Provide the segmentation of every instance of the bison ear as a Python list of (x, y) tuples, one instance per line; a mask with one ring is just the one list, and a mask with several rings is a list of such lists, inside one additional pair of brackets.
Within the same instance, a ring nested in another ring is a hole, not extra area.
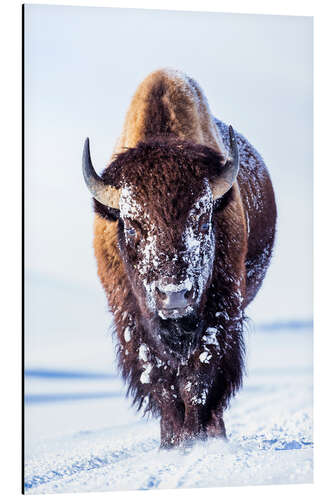
[(92, 164), (90, 153), (89, 138), (87, 138), (84, 145), (82, 161), (82, 169), (85, 182), (88, 188), (92, 195), (99, 203), (108, 207), (112, 209), (119, 210), (119, 204), (120, 190), (104, 182), (102, 178), (97, 174)]
[(235, 136), (232, 126), (229, 126), (230, 149), (231, 153), (231, 157), (225, 164), (222, 168), (222, 171), (220, 176), (216, 178), (210, 183), (212, 191), (213, 196), (213, 200), (216, 201), (223, 197), (229, 190), (232, 186), (236, 179), (239, 169), (239, 158), (237, 142)]

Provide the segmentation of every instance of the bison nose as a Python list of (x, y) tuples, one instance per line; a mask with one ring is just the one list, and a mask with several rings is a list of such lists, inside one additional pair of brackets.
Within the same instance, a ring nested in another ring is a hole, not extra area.
[(187, 289), (183, 289), (179, 291), (168, 291), (157, 288), (157, 290), (160, 300), (163, 309), (177, 309), (184, 308), (189, 305), (190, 291)]

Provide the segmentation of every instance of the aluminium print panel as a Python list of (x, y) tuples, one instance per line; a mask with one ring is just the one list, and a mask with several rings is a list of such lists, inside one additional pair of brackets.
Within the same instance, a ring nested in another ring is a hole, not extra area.
[(312, 18), (129, 9), (24, 5), (25, 248), (24, 389), (24, 494), (38, 494), (125, 490), (309, 483), (313, 481), (312, 373)]

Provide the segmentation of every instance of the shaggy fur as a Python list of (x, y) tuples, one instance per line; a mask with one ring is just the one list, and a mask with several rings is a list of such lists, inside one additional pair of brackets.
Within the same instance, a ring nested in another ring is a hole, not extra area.
[[(128, 385), (128, 390), (138, 407), (161, 417), (161, 445), (165, 447), (187, 443), (196, 438), (226, 436), (222, 413), (242, 382), (244, 345), (243, 336), (244, 309), (260, 288), (270, 260), (274, 240), (276, 211), (273, 191), (267, 170), (260, 156), (240, 134), (236, 134), (240, 157), (240, 170), (237, 181), (224, 197), (215, 202), (211, 221), (215, 244), (215, 253), (211, 276), (207, 280), (194, 323), (183, 321), (181, 327), (192, 331), (191, 341), (186, 335), (178, 348), (159, 334), (163, 329), (172, 334), (174, 322), (161, 320), (147, 304), (142, 276), (137, 272), (138, 249), (150, 235), (142, 218), (133, 222), (135, 233), (131, 240), (126, 239), (126, 222), (120, 216), (120, 212), (94, 201), (96, 215), (94, 244), (99, 276), (106, 292), (110, 309), (114, 314), (118, 343), (119, 366)], [(223, 174), (223, 166), (229, 154), (230, 143), (226, 125), (213, 118), (200, 88), (193, 80), (177, 72), (160, 70), (147, 77), (137, 90), (127, 115), (124, 129), (111, 162), (103, 174), (103, 180), (121, 190), (130, 186), (135, 200), (149, 216), (157, 236), (157, 251), (166, 257), (161, 269), (150, 268), (144, 278), (149, 282), (158, 278), (158, 273), (181, 282), (184, 278), (185, 261), (182, 235), (187, 217), (203, 189), (204, 180), (212, 181)]]

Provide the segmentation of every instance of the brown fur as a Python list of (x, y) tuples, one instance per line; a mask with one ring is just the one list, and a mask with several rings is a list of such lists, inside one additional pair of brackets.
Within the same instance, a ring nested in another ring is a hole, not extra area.
[[(161, 445), (168, 446), (182, 443), (198, 437), (225, 436), (223, 413), (230, 398), (241, 385), (243, 366), (243, 342), (242, 333), (245, 307), (253, 298), (259, 289), (269, 263), (274, 239), (276, 211), (273, 192), (268, 173), (259, 155), (240, 134), (236, 134), (240, 155), (241, 166), (237, 181), (227, 195), (215, 203), (213, 222), (216, 246), (213, 273), (200, 303), (200, 317), (206, 328), (217, 328), (218, 345), (209, 345), (210, 363), (200, 362), (200, 354), (205, 349), (203, 338), (199, 338), (197, 346), (184, 365), (152, 332), (153, 318), (144, 301), (144, 293), (134, 269), (136, 246), (145, 236), (144, 225), (139, 226), (132, 250), (125, 250), (122, 220), (117, 221), (114, 212), (95, 201), (95, 235), (94, 244), (99, 276), (107, 295), (110, 308), (114, 315), (119, 345), (119, 365), (137, 405), (161, 417)], [(159, 230), (159, 244), (165, 253), (181, 252), (180, 237), (184, 218), (199, 194), (204, 178), (215, 179), (221, 172), (229, 151), (229, 140), (226, 126), (212, 117), (206, 100), (199, 86), (191, 79), (177, 72), (160, 70), (149, 75), (136, 92), (126, 117), (124, 129), (116, 148), (110, 165), (103, 174), (104, 180), (121, 190), (126, 183), (135, 186), (135, 196), (151, 215)], [(145, 365), (138, 355), (141, 345), (149, 346), (149, 360), (152, 365), (149, 384), (139, 382)], [(164, 270), (182, 280), (182, 265)], [(127, 342), (125, 331), (128, 326), (133, 333)], [(205, 401), (200, 400), (205, 393)]]
[(208, 146), (223, 153), (225, 152), (217, 127), (210, 112), (208, 104), (198, 84), (192, 79), (179, 72), (171, 70), (159, 70), (150, 74), (139, 86), (135, 93), (125, 119), (123, 131), (116, 147), (115, 153), (121, 152), (125, 148), (134, 147), (140, 142), (156, 136), (172, 134), (181, 139)]

